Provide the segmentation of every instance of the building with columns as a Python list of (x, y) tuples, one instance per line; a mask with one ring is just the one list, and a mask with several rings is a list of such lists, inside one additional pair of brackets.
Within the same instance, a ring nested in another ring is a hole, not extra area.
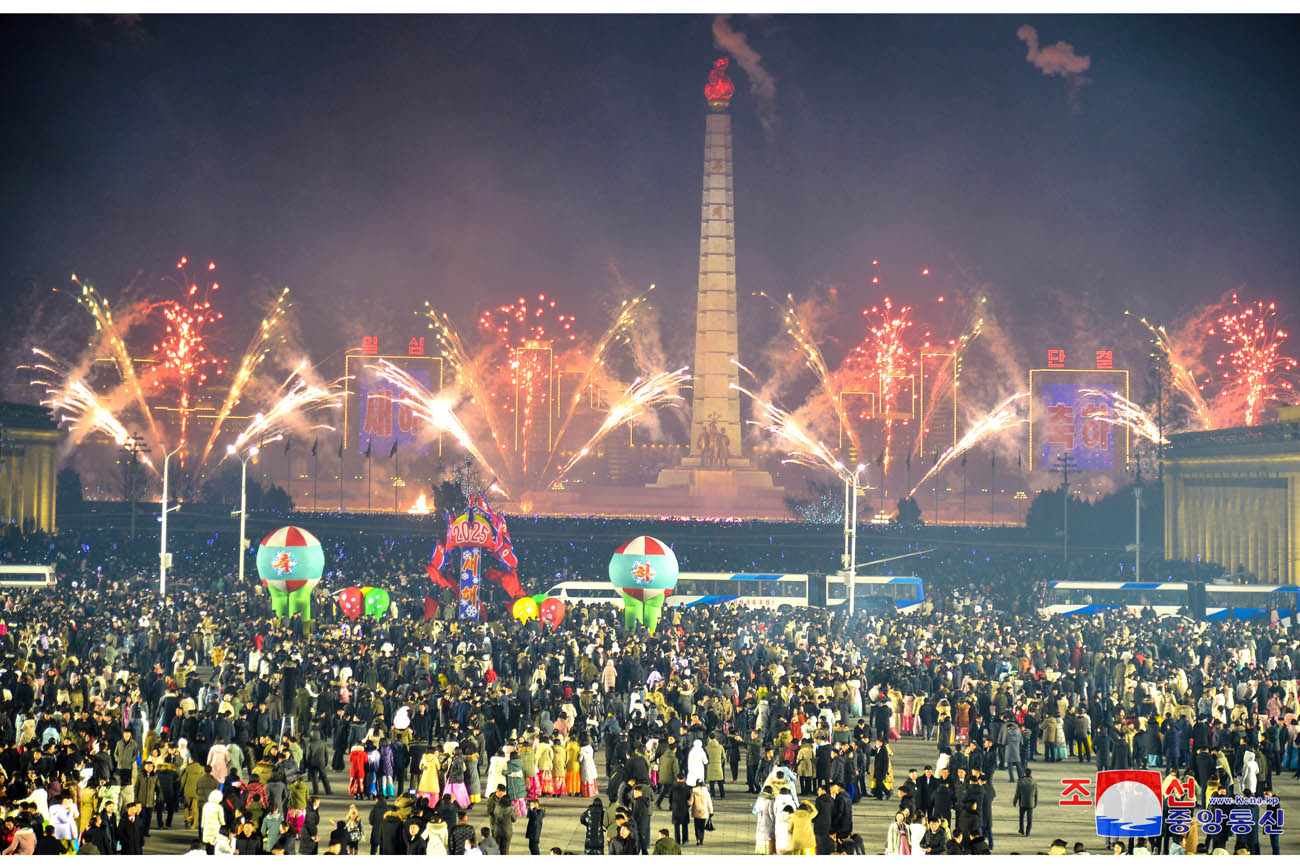
[(1164, 457), (1164, 511), (1166, 556), (1171, 559), (1203, 561), (1221, 566), (1226, 573), (1242, 571), (1263, 583), (1300, 584), (1300, 421), (1280, 412), (1280, 424), (1172, 435)]
[(30, 531), (54, 532), (56, 528), (56, 487), (57, 451), (61, 433), (56, 420), (46, 408), (32, 405), (0, 402), (0, 521)]

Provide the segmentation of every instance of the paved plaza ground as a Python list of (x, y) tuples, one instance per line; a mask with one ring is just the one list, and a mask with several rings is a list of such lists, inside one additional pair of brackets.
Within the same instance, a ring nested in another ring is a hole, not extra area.
[[(1058, 806), (1062, 778), (1093, 774), (1093, 767), (1071, 759), (1061, 763), (1032, 762), (1031, 768), (1039, 787), (1039, 808), (1035, 811), (1033, 835), (1027, 838), (1017, 835), (1017, 811), (1012, 804), (1014, 789), (1005, 772), (997, 773), (994, 818), (994, 851), (998, 854), (1042, 854), (1058, 836), (1071, 844), (1082, 841), (1092, 853), (1106, 853), (1104, 843), (1095, 833), (1092, 809), (1080, 806)], [(728, 785), (728, 797), (716, 800), (715, 831), (707, 834), (704, 847), (685, 846), (684, 854), (753, 854), (755, 819), (751, 813), (754, 797), (745, 793), (743, 760), (739, 785)], [(589, 801), (578, 797), (545, 798), (546, 815), (542, 845), (543, 854), (556, 845), (568, 853), (582, 853), (585, 830), (578, 818)], [(887, 826), (897, 808), (892, 804), (868, 798), (861, 800), (854, 809), (854, 827), (863, 836), (869, 854), (882, 853)], [(922, 768), (936, 757), (934, 744), (906, 738), (893, 745), (895, 774), (901, 781), (910, 767)], [(322, 841), (335, 822), (346, 814), (350, 802), (345, 774), (330, 774), (333, 796), (322, 796)], [(146, 845), (146, 853), (180, 853), (186, 849), (195, 831), (175, 828), (152, 833)], [(1287, 774), (1274, 777), (1275, 789), (1289, 818), (1288, 804), (1300, 803), (1300, 781)], [(659, 827), (672, 829), (666, 801), (652, 821), (652, 839), (657, 838)], [(1283, 854), (1300, 854), (1300, 833), (1286, 832), (1281, 843)], [(527, 854), (523, 820), (517, 824), (511, 854)], [(471, 822), (478, 826), (486, 825), (485, 808), (480, 804), (471, 809)], [(1261, 837), (1262, 851), (1268, 853), (1268, 842)], [(361, 853), (368, 853), (368, 845), (363, 837)], [(362, 803), (363, 816), (369, 812), (369, 803)], [(603, 763), (603, 749), (597, 749), (598, 761)]]

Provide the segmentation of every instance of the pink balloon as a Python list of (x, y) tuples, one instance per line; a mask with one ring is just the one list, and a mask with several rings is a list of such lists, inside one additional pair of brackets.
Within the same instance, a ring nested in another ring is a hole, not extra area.
[(540, 605), (540, 619), (554, 628), (558, 627), (565, 617), (566, 609), (564, 602), (557, 598), (546, 598)]
[(338, 603), (345, 616), (352, 620), (358, 619), (364, 611), (363, 590), (358, 587), (350, 587), (340, 592), (338, 596)]

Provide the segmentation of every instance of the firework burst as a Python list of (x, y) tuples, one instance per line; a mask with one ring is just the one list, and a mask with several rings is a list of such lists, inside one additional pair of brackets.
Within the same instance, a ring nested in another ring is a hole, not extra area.
[[(30, 384), (45, 388), (45, 396), (40, 403), (59, 413), (59, 422), (66, 425), (78, 439), (95, 432), (103, 434), (120, 447), (126, 447), (131, 438), (126, 428), (114, 413), (101, 402), (99, 398), (83, 379), (68, 370), (49, 353), (39, 348), (33, 348), (33, 352), (41, 360), (25, 367), (43, 378), (34, 378)], [(156, 469), (146, 453), (140, 453), (139, 460), (151, 469)]]
[(113, 360), (123, 382), (129, 390), (133, 401), (148, 425), (150, 436), (154, 443), (162, 443), (157, 423), (146, 399), (143, 387), (135, 370), (135, 363), (122, 336), (109, 305), (91, 284), (81, 282), (74, 273), (71, 278), (80, 290), (76, 297), (78, 304), (91, 316), (100, 339)]
[(763, 291), (756, 294), (768, 300), (781, 313), (783, 330), (794, 344), (804, 365), (816, 376), (818, 382), (829, 401), (842, 429), (846, 432), (855, 451), (860, 452), (861, 444), (855, 427), (850, 422), (843, 398), (843, 377), (832, 375), (811, 329), (800, 314), (792, 294), (788, 294), (784, 303), (779, 303)]
[(1080, 389), (1079, 394), (1083, 396), (1092, 396), (1105, 398), (1110, 404), (1109, 408), (1095, 409), (1084, 413), (1086, 417), (1095, 418), (1111, 425), (1123, 427), (1156, 444), (1168, 444), (1169, 440), (1161, 435), (1158, 423), (1139, 405), (1124, 397), (1116, 391), (1106, 391), (1095, 389)]
[(843, 478), (845, 474), (844, 465), (829, 449), (826, 445), (815, 438), (788, 412), (761, 398), (743, 387), (733, 383), (730, 387), (751, 398), (760, 418), (749, 422), (782, 441), (786, 456), (782, 459), (783, 463), (800, 465), (822, 469), (828, 469)]
[(200, 458), (200, 465), (206, 462), (226, 420), (241, 397), (245, 388), (269, 352), (271, 339), (278, 326), (285, 316), (289, 303), (289, 290), (286, 286), (280, 293), (272, 305), (271, 311), (263, 318), (252, 340), (240, 361), (216, 417)]
[[(208, 332), (211, 326), (223, 319), (223, 314), (214, 308), (212, 300), (221, 285), (214, 279), (207, 279), (201, 283), (190, 278), (185, 269), (189, 259), (182, 257), (176, 266), (180, 273), (183, 290), (183, 301), (166, 301), (162, 306), (165, 325), (163, 338), (152, 346), (157, 361), (152, 370), (152, 388), (175, 388), (177, 399), (179, 461), (184, 465), (188, 450), (188, 431), (195, 400), (195, 389), (205, 385), (210, 375), (221, 375), (226, 360), (215, 356), (208, 344)], [(217, 267), (213, 261), (206, 265), (206, 273), (211, 276)]]
[(954, 460), (984, 440), (1025, 422), (1013, 407), (1014, 402), (1027, 398), (1029, 393), (1018, 393), (1006, 398), (989, 413), (972, 424), (956, 445), (946, 450), (935, 463), (916, 484), (908, 494), (908, 498), (913, 497), (926, 481), (935, 476)]
[[(1169, 335), (1164, 325), (1155, 325), (1145, 317), (1137, 317), (1149, 333), (1155, 356), (1162, 359), (1169, 371), (1169, 382), (1172, 389), (1186, 401), (1195, 414), (1201, 429), (1210, 429), (1212, 425), (1211, 411), (1192, 370), (1196, 363), (1194, 355), (1186, 350)], [(1124, 315), (1133, 315), (1126, 310)]]
[(379, 378), (393, 385), (400, 392), (393, 402), (410, 408), (414, 416), (428, 423), (433, 428), (449, 435), (476, 460), (485, 471), (500, 479), (501, 475), (477, 446), (467, 430), (456, 414), (456, 400), (449, 394), (434, 395), (410, 374), (382, 358), (373, 366)]
[(886, 296), (881, 304), (862, 311), (870, 323), (868, 339), (854, 349), (845, 363), (845, 369), (862, 372), (869, 380), (874, 379), (878, 396), (878, 416), (882, 419), (884, 431), (881, 463), (882, 473), (887, 474), (892, 459), (894, 424), (901, 417), (911, 417), (913, 407), (900, 405), (903, 381), (912, 375), (915, 362), (914, 355), (906, 341), (907, 330), (913, 326), (910, 305), (900, 305), (896, 308), (892, 300)]
[(612, 431), (641, 417), (647, 409), (658, 406), (683, 403), (683, 399), (677, 390), (691, 379), (685, 367), (674, 371), (658, 373), (643, 380), (638, 377), (613, 404), (596, 431), (560, 470), (554, 481), (562, 480), (579, 461), (588, 455), (598, 442)]
[(280, 440), (295, 430), (333, 430), (331, 426), (306, 420), (311, 413), (322, 410), (333, 410), (341, 407), (347, 394), (345, 390), (335, 385), (321, 386), (310, 384), (303, 375), (310, 365), (304, 360), (280, 386), (269, 409), (256, 414), (248, 425), (235, 439), (232, 447), (239, 452), (253, 445), (261, 446)]
[(1223, 384), (1217, 399), (1235, 417), (1240, 417), (1246, 426), (1252, 426), (1259, 422), (1265, 404), (1280, 400), (1293, 391), (1292, 372), (1297, 366), (1297, 359), (1282, 354), (1281, 346), (1289, 335), (1277, 325), (1276, 303), (1257, 301), (1253, 304), (1242, 304), (1234, 292), (1229, 309), (1217, 319), (1217, 327), (1210, 330), (1211, 335), (1217, 335), (1227, 345), (1227, 351), (1219, 355), (1216, 364), (1220, 369)]

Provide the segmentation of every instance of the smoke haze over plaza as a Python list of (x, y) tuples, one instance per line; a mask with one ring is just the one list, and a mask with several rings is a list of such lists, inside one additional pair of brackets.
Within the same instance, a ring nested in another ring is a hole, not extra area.
[[(710, 17), (363, 17), (60, 16), (11, 19), (6, 28), (7, 201), (0, 266), (6, 297), (17, 300), (84, 274), (111, 297), (140, 273), (156, 276), (181, 254), (220, 261), (229, 290), (226, 318), (252, 326), (256, 278), (294, 287), (304, 344), (318, 363), (368, 334), (414, 331), (409, 314), (427, 298), (468, 325), (479, 308), (541, 290), (593, 318), (615, 298), (655, 282), (670, 362), (689, 362), (697, 245), (702, 80), (718, 49)], [(743, 353), (755, 358), (775, 319), (751, 291), (803, 295), (818, 281), (836, 286), (854, 308), (888, 293), (913, 303), (975, 284), (992, 290), (998, 318), (1033, 360), (1042, 346), (1071, 343), (1071, 329), (1132, 306), (1166, 319), (1242, 285), (1266, 296), (1291, 296), (1297, 271), (1296, 66), (1293, 19), (1116, 16), (730, 17), (721, 29), (743, 36), (769, 78), (756, 90), (742, 62), (734, 64), (738, 280)], [(1045, 67), (1060, 42), (1088, 61), (1083, 85)], [(1025, 25), (1035, 30), (1036, 60), (1026, 60)], [(9, 339), (22, 338), (22, 316), (4, 326)], [(880, 259), (881, 285), (870, 285), (871, 260)]]

